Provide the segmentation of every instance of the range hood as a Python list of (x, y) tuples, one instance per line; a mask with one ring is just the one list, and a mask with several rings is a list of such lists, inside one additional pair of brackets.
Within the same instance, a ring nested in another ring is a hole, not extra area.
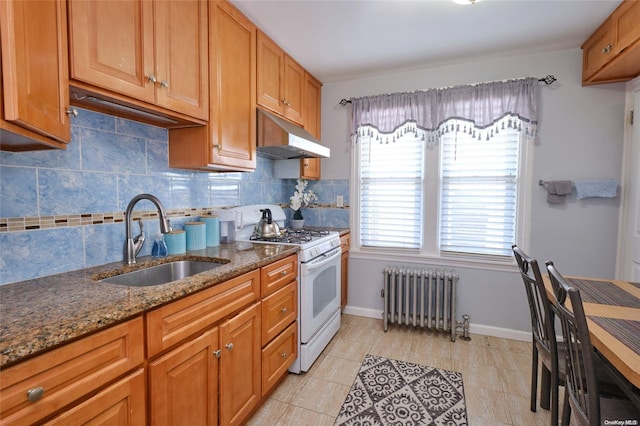
[(257, 151), (273, 159), (325, 158), (330, 157), (330, 149), (320, 144), (321, 143), (301, 127), (297, 126), (266, 111), (257, 107)]

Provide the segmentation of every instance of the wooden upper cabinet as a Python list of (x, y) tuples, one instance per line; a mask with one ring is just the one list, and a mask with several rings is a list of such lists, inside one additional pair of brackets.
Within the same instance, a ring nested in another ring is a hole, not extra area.
[(4, 150), (16, 151), (51, 148), (64, 148), (70, 140), (70, 120), (66, 113), (69, 106), (68, 79), (67, 32), (67, 15), (64, 1), (1, 1), (0, 6), (0, 32), (2, 68), (1, 78), (2, 96), (0, 110), (0, 147)]
[(160, 84), (157, 93), (157, 100), (158, 104), (169, 109), (206, 120), (209, 118), (208, 107), (209, 98), (208, 25), (207, 4), (206, 0), (198, 1), (183, 1), (155, 1), (156, 57), (157, 80)]
[(582, 46), (583, 52), (583, 85), (603, 83), (628, 80), (640, 75), (640, 2), (627, 0), (622, 2), (618, 7), (589, 38)]
[(285, 53), (285, 60), (283, 94), (284, 116), (297, 123), (303, 125), (304, 123), (303, 111), (305, 83), (305, 73), (304, 69)]
[[(304, 114), (304, 128), (313, 136), (320, 140), (321, 138), (321, 91), (322, 83), (316, 79), (307, 72), (305, 72), (305, 90), (304, 97), (305, 101), (303, 110)], [(301, 160), (301, 177), (310, 180), (319, 180), (321, 177), (321, 158), (306, 158)]]
[(230, 171), (253, 171), (256, 165), (256, 26), (228, 2), (210, 2), (209, 13), (210, 28), (209, 33), (210, 81), (210, 108), (208, 124), (204, 127), (169, 130), (169, 166), (179, 168)]
[(78, 101), (82, 101), (86, 92), (96, 92), (103, 97), (113, 94), (123, 95), (128, 98), (114, 96), (115, 102), (129, 102), (134, 108), (143, 102), (189, 116), (204, 120), (208, 119), (208, 37), (207, 4), (205, 0), (179, 2), (135, 0), (117, 1), (91, 1), (71, 0), (69, 4), (70, 62), (71, 84), (79, 89)]
[(304, 69), (290, 57), (274, 42), (262, 32), (258, 30), (257, 41), (257, 103), (298, 124), (303, 125), (303, 110), (305, 75)]
[(307, 72), (305, 72), (304, 88), (305, 92), (304, 95), (305, 99), (303, 113), (304, 111), (304, 129), (308, 131), (313, 136), (319, 140), (321, 139), (321, 93), (322, 83)]

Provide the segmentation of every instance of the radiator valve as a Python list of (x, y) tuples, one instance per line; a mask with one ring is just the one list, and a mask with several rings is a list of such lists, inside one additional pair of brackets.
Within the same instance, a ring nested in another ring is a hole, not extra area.
[(463, 320), (464, 321), (459, 321), (458, 320), (456, 329), (462, 329), (462, 334), (461, 339), (467, 341), (471, 340), (471, 338), (469, 334), (470, 320), (470, 316), (466, 314), (462, 316)]

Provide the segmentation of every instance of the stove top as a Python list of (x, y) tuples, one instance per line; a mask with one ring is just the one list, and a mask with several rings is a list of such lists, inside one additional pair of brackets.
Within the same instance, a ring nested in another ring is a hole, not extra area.
[(316, 241), (331, 234), (331, 232), (326, 230), (296, 229), (283, 229), (279, 236), (271, 237), (264, 237), (253, 234), (250, 238), (250, 241), (277, 243), (303, 245), (310, 242)]
[[(340, 238), (338, 232), (319, 229), (315, 229), (305, 228), (301, 229), (283, 228), (287, 218), (282, 208), (277, 205), (268, 205), (252, 205), (236, 207), (232, 209), (239, 212), (241, 218), (236, 229), (236, 240), (267, 244), (286, 244), (297, 245), (300, 249), (298, 255), (300, 262), (306, 262), (323, 254), (329, 252), (333, 252), (336, 247), (340, 248)], [(262, 216), (261, 209), (268, 208), (272, 211), (272, 219), (279, 225), (281, 232), (279, 236), (268, 238), (264, 238), (254, 233), (256, 225)]]

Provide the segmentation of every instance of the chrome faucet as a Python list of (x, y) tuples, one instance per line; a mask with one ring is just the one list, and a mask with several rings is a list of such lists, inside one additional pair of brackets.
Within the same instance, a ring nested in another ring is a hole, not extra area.
[(167, 233), (171, 231), (171, 227), (164, 208), (159, 199), (150, 194), (139, 194), (132, 198), (127, 207), (125, 214), (126, 237), (123, 250), (124, 262), (130, 265), (136, 263), (136, 257), (141, 249), (145, 239), (142, 220), (139, 220), (140, 230), (140, 234), (134, 238), (132, 238), (132, 211), (137, 202), (143, 199), (149, 200), (156, 206), (159, 216), (161, 233)]

